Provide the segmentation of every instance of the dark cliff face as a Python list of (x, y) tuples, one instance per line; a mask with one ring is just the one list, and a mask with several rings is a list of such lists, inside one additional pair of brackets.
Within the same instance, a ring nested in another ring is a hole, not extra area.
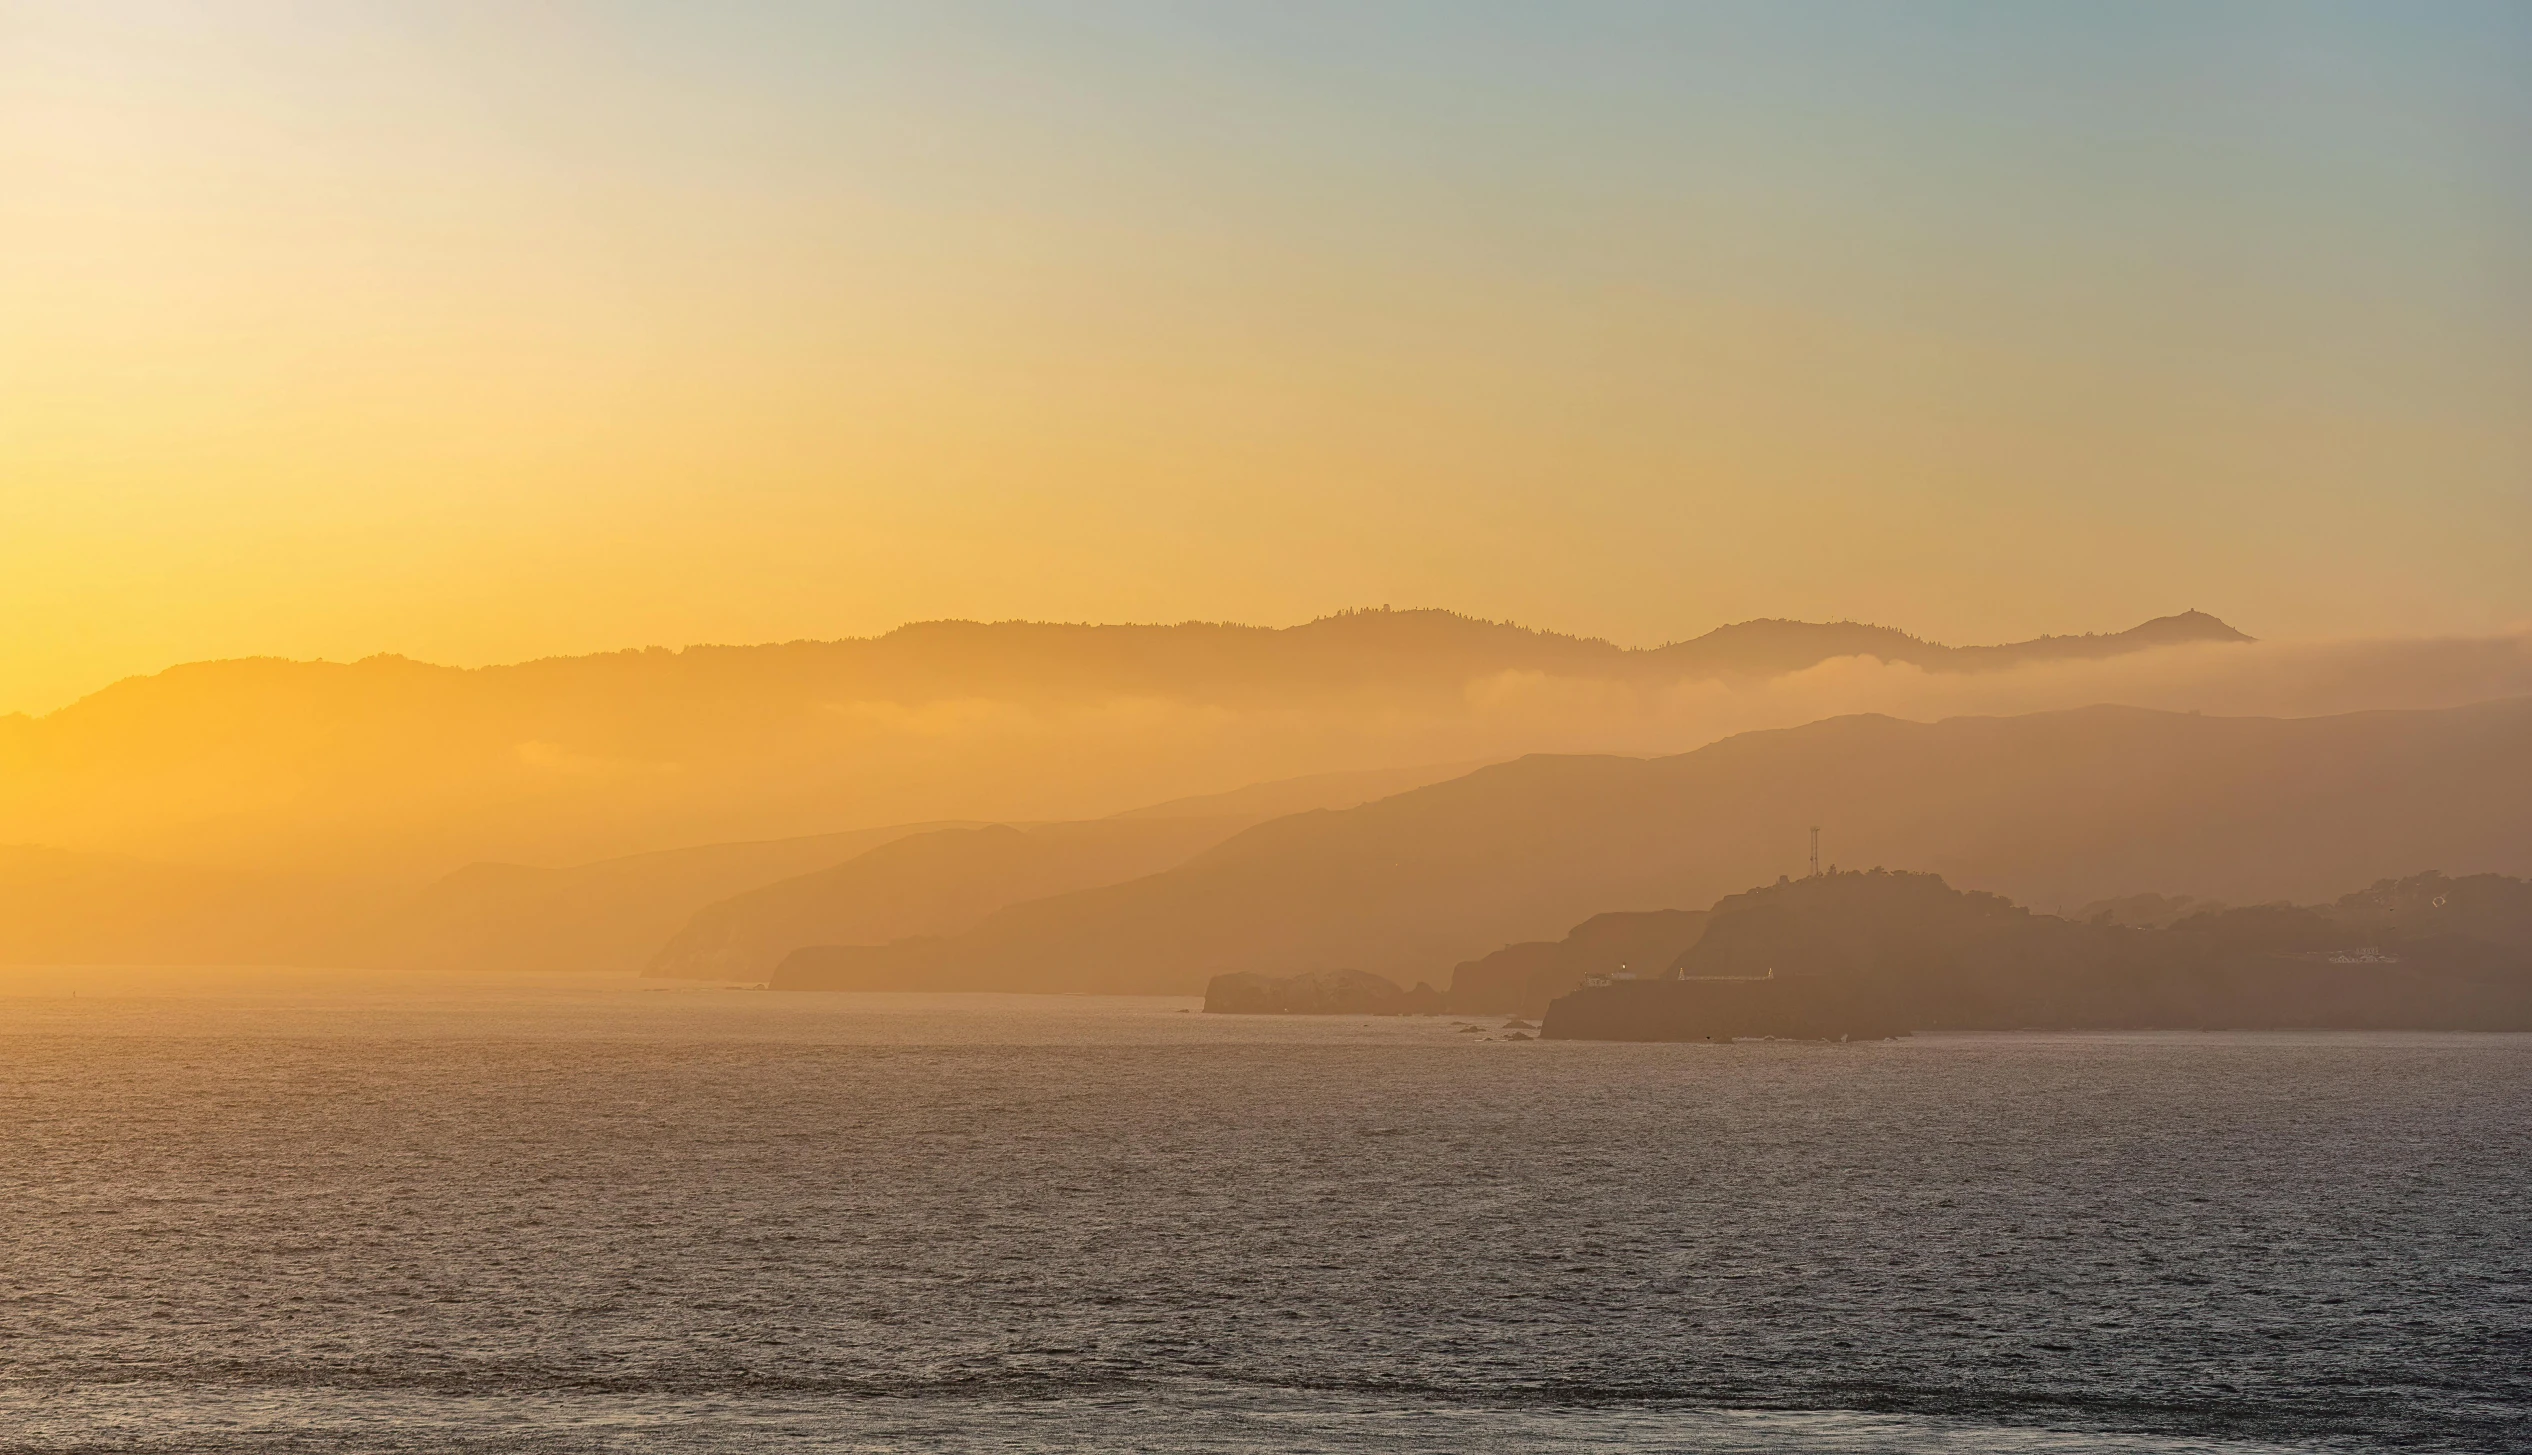
[(1791, 990), (1732, 992), (1758, 998), (1799, 996), (1807, 1004), (1867, 1007), (1913, 1029), (2305, 1027), (2532, 1030), (2532, 944), (2511, 939), (2532, 926), (2532, 884), (2476, 875), (2466, 890), (2436, 874), (2386, 882), (2327, 906), (2268, 905), (2190, 915), (2161, 929), (2036, 915), (1995, 895), (1956, 891), (1934, 875), (1873, 870), (1786, 881), (1720, 901), (1702, 937), (1674, 962), (1675, 989), (1586, 989), (1551, 1006), (1548, 1028), (1557, 1035), (1617, 1035), (1649, 1017), (1695, 1022), (1681, 1007), (1717, 1001), (1717, 985), (1774, 982)]

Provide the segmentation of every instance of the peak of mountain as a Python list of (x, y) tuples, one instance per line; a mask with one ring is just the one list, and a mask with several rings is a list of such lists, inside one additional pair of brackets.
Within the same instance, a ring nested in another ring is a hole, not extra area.
[(2178, 642), (2219, 642), (2246, 643), (2256, 640), (2210, 614), (2193, 609), (2173, 615), (2155, 618), (2117, 635), (2133, 641), (2160, 644)]
[(1856, 622), (1816, 623), (1776, 619), (1755, 620), (1720, 627), (1704, 635), (1654, 651), (1679, 663), (1728, 674), (1766, 675), (1797, 671), (1837, 657), (1865, 656), (1937, 670), (1978, 671), (2056, 659), (2090, 659), (2181, 645), (2250, 643), (2254, 639), (2209, 614), (2193, 610), (2154, 619), (2120, 632), (2034, 638), (2026, 641), (1994, 645), (1952, 646), (1930, 642), (1895, 629)]
[(2212, 615), (2194, 610), (2156, 618), (2122, 632), (2071, 636), (2045, 636), (2021, 643), (1953, 649), (1956, 664), (1964, 668), (2007, 666), (2031, 661), (2089, 659), (2182, 645), (2215, 644), (2247, 644), (2256, 640)]
[(1837, 657), (1874, 656), (1885, 660), (1917, 663), (1944, 658), (1951, 650), (1892, 628), (1846, 621), (1819, 623), (1780, 619), (1759, 619), (1720, 626), (1696, 638), (1652, 650), (1654, 656), (1683, 670), (1738, 675), (1768, 675), (1801, 670)]

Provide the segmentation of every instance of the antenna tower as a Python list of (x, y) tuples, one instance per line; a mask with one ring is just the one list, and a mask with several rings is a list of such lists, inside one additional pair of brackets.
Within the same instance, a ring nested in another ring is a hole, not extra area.
[(1819, 838), (1821, 830), (1820, 825), (1812, 825), (1810, 829), (1810, 844), (1809, 873), (1811, 877), (1816, 877), (1821, 873), (1820, 864)]

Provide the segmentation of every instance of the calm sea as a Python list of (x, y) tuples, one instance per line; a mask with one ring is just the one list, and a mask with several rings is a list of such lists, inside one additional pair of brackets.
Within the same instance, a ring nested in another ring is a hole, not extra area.
[(2200, 1451), (2532, 1448), (2532, 1037), (2400, 1035), (1929, 1036), (1883, 1045), (1627, 1046), (1506, 1041), (1499, 1021), (1217, 1019), (1159, 1000), (811, 995), (671, 988), (629, 980), (10, 971), (0, 991), (0, 1449), (16, 1451)]

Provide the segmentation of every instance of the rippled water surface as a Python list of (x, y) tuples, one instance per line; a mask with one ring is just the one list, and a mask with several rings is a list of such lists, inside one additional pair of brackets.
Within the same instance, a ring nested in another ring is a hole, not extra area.
[(626, 980), (5, 971), (0, 996), (0, 1450), (233, 1451), (933, 1450), (2053, 1452), (2532, 1448), (2532, 1037), (2395, 1035), (1931, 1036), (1885, 1045), (1626, 1046), (1504, 1041), (1497, 1021), (1211, 1018), (1174, 1001), (819, 995), (673, 989)]

